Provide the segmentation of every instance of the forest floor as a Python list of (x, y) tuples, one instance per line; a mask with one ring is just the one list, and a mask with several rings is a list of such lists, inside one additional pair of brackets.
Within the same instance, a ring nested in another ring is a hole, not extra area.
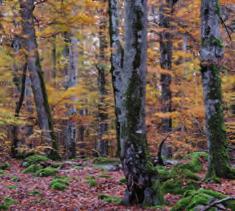
[[(22, 161), (19, 160), (7, 159), (9, 166), (4, 171), (0, 171), (0, 211), (4, 203), (6, 205), (5, 210), (33, 211), (37, 210), (64, 211), (102, 210), (113, 211), (131, 210), (135, 211), (142, 210), (170, 210), (173, 205), (179, 200), (180, 195), (166, 194), (164, 198), (168, 201), (168, 205), (160, 209), (143, 208), (136, 206), (127, 207), (113, 203), (108, 203), (101, 199), (104, 194), (121, 198), (125, 190), (125, 184), (121, 182), (123, 178), (123, 173), (119, 168), (115, 169), (111, 168), (104, 169), (104, 168), (94, 164), (91, 160), (84, 160), (80, 159), (69, 161), (65, 161), (56, 174), (57, 178), (65, 178), (63, 177), (69, 178), (69, 186), (63, 190), (56, 190), (51, 187), (51, 183), (55, 176), (40, 177), (30, 174), (22, 173), (26, 168), (22, 166)], [(235, 181), (221, 180), (220, 183), (200, 183), (201, 187), (214, 190), (230, 196), (235, 194)], [(198, 175), (202, 178), (205, 176), (205, 167)], [(4, 162), (7, 160), (0, 157), (0, 161)]]

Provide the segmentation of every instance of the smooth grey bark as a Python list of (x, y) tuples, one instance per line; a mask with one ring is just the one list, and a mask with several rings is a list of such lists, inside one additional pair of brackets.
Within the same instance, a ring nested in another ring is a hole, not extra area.
[[(166, 2), (161, 5), (160, 12), (160, 17), (159, 24), (164, 30), (159, 34), (160, 38), (160, 64), (162, 69), (165, 69), (170, 71), (172, 68), (172, 35), (170, 31), (170, 19), (172, 14), (171, 11), (172, 4), (172, 0), (166, 0)], [(161, 74), (160, 82), (161, 86), (161, 112), (166, 113), (170, 113), (172, 110), (172, 94), (170, 88), (172, 79), (170, 74)], [(163, 118), (161, 121), (161, 128), (163, 132), (168, 132), (172, 130), (172, 118), (168, 117), (169, 118)]]
[(29, 75), (31, 82), (37, 114), (39, 126), (42, 131), (42, 138), (48, 143), (52, 144), (52, 150), (50, 150), (49, 155), (51, 158), (55, 159), (59, 158), (58, 151), (58, 145), (56, 141), (53, 129), (52, 117), (51, 116), (49, 104), (48, 102), (46, 89), (45, 84), (43, 77), (43, 73), (41, 68), (39, 55), (35, 32), (34, 23), (33, 10), (34, 12), (34, 0), (19, 0), (20, 8), (20, 13), (22, 18), (23, 38), (23, 46), (25, 50), (26, 54), (28, 67)]
[[(76, 87), (78, 83), (78, 42), (77, 38), (70, 33), (66, 32), (65, 35), (65, 42), (66, 46), (64, 54), (65, 58), (68, 60), (66, 66), (66, 78), (67, 80), (65, 85), (66, 89), (73, 88), (71, 87)], [(77, 122), (73, 117), (77, 115), (77, 110), (75, 105), (77, 100), (76, 96), (72, 96), (71, 99), (71, 104), (66, 105), (68, 108), (67, 113), (69, 120), (68, 118), (66, 129), (65, 148), (66, 146), (66, 158), (74, 158), (76, 155), (76, 143), (78, 134), (77, 127)]]
[[(107, 58), (106, 54), (107, 44), (107, 34), (106, 36), (107, 28), (107, 18), (105, 13), (107, 13), (105, 11), (101, 10), (101, 15), (99, 23), (99, 50), (98, 63), (100, 63), (96, 66), (98, 71), (98, 87), (99, 93), (98, 114), (98, 138), (96, 148), (96, 150), (99, 156), (107, 156), (108, 154), (108, 142), (104, 137), (105, 134), (108, 130), (108, 114), (106, 110), (107, 108), (105, 101), (107, 94), (107, 90), (106, 85), (107, 87), (106, 74), (106, 64)], [(102, 0), (102, 1), (105, 6), (106, 2), (106, 1)]]
[(202, 0), (201, 7), (201, 50), (200, 54), (201, 58), (201, 71), (204, 94), (204, 99), (206, 114), (206, 122), (207, 134), (209, 153), (209, 163), (207, 176), (209, 179), (213, 179), (216, 177), (235, 178), (235, 171), (230, 166), (228, 152), (228, 146), (224, 121), (221, 84), (220, 73), (220, 64), (223, 57), (223, 46), (220, 34), (220, 30), (219, 26), (220, 20), (219, 18), (220, 14), (220, 8), (218, 0)]
[(119, 8), (119, 1), (117, 0), (109, 0), (109, 30), (110, 36), (111, 58), (111, 67), (112, 81), (114, 96), (115, 107), (116, 123), (117, 146), (117, 155), (119, 155), (120, 151), (120, 123), (122, 108), (122, 91), (121, 93), (122, 87), (122, 79), (121, 77), (123, 65), (123, 60), (124, 52), (121, 43), (120, 35), (119, 30), (119, 19), (120, 15)]
[(123, 168), (124, 174), (127, 180), (127, 187), (124, 199), (124, 203), (129, 204), (135, 204), (154, 205), (161, 202), (161, 198), (159, 188), (159, 181), (157, 176), (157, 172), (153, 169), (153, 165), (150, 160), (147, 145), (146, 136), (145, 113), (146, 75), (147, 45), (147, 0), (125, 0), (125, 37), (124, 60), (122, 93), (123, 97), (122, 104), (122, 111), (120, 137), (121, 143), (121, 151), (120, 156)]

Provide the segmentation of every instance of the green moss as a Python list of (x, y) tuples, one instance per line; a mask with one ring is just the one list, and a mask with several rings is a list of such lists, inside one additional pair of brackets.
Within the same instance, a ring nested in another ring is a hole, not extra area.
[(50, 185), (50, 186), (52, 189), (64, 191), (69, 185), (69, 178), (67, 177), (57, 177), (53, 179)]
[(126, 178), (122, 178), (119, 180), (119, 184), (123, 185), (127, 184), (127, 179)]
[(179, 211), (183, 210), (194, 211), (195, 208), (200, 205), (208, 205), (212, 199), (221, 199), (225, 197), (227, 197), (226, 196), (218, 192), (201, 188), (200, 189), (191, 191), (187, 191), (182, 199), (180, 199), (172, 209), (172, 211)]
[(7, 162), (4, 163), (0, 165), (0, 170), (5, 170), (10, 168), (10, 164)]
[(41, 194), (40, 190), (36, 189), (35, 189), (31, 191), (30, 190), (29, 195), (35, 196), (37, 195), (41, 195)]
[(98, 198), (108, 203), (116, 204), (118, 204), (116, 205), (121, 204), (122, 200), (120, 197), (111, 196), (103, 194), (101, 196), (100, 194)]
[(17, 202), (13, 199), (9, 197), (7, 197), (3, 200), (5, 201), (1, 204), (0, 205), (0, 210), (9, 210), (10, 206), (11, 206)]
[(94, 176), (88, 176), (87, 178), (86, 176), (86, 181), (89, 186), (92, 187), (98, 186), (97, 185), (97, 184), (96, 180)]
[(27, 167), (27, 168), (22, 171), (22, 173), (26, 174), (31, 173), (35, 173), (43, 168), (40, 164), (33, 164)]
[(9, 185), (11, 186), (8, 186), (8, 189), (14, 190), (17, 189), (17, 186), (13, 185)]
[(33, 164), (39, 164), (40, 162), (44, 162), (49, 160), (49, 158), (43, 155), (39, 155), (35, 154), (36, 155), (32, 155), (26, 158), (25, 160), (26, 164), (25, 162), (24, 165), (25, 167), (29, 166)]
[(16, 176), (12, 176), (11, 181), (15, 182), (19, 182), (20, 180), (20, 178)]
[(58, 169), (56, 168), (50, 167), (46, 167), (46, 168), (38, 170), (35, 175), (38, 176), (42, 177), (53, 176), (57, 174), (58, 173)]

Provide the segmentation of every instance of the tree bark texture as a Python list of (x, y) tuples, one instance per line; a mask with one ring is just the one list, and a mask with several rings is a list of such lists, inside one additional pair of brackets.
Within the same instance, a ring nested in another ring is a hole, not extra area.
[(54, 135), (52, 119), (49, 106), (45, 84), (43, 77), (43, 73), (41, 68), (39, 55), (35, 32), (34, 23), (33, 10), (34, 12), (34, 0), (19, 0), (20, 6), (20, 13), (22, 18), (23, 38), (23, 46), (26, 52), (27, 56), (27, 60), (29, 75), (31, 82), (37, 114), (39, 126), (42, 131), (42, 136), (45, 141), (52, 144), (52, 150), (50, 150), (50, 156), (55, 159), (59, 157), (57, 150), (58, 150), (58, 146)]
[(120, 153), (124, 174), (127, 180), (127, 187), (124, 199), (124, 202), (128, 204), (139, 204), (152, 205), (160, 203), (161, 199), (159, 191), (159, 182), (157, 176), (157, 172), (152, 170), (153, 165), (149, 158), (146, 137), (145, 112), (146, 61), (147, 57), (147, 0), (125, 0), (125, 40), (124, 57), (123, 80), (123, 88), (122, 92), (123, 96), (122, 105), (122, 111), (120, 137), (121, 143), (121, 153)]
[(114, 96), (115, 107), (116, 123), (117, 145), (117, 155), (119, 155), (120, 151), (120, 123), (122, 108), (121, 109), (122, 103), (122, 79), (121, 77), (123, 65), (123, 60), (124, 52), (122, 47), (121, 42), (119, 31), (119, 19), (120, 15), (119, 10), (119, 1), (117, 0), (109, 0), (109, 30), (110, 36), (111, 58), (111, 67), (112, 81)]
[[(71, 87), (76, 87), (78, 83), (78, 42), (77, 38), (70, 33), (66, 32), (65, 35), (65, 43), (66, 45), (65, 54), (64, 54), (67, 61), (66, 68), (66, 89), (73, 88)], [(76, 118), (72, 118), (77, 115), (76, 103), (77, 99), (76, 96), (72, 96), (71, 101), (72, 103), (67, 105), (68, 109), (67, 113), (69, 120), (68, 118), (66, 129), (65, 148), (66, 146), (66, 158), (74, 158), (76, 155), (76, 143), (78, 135), (77, 124)]]
[(222, 95), (220, 73), (220, 62), (223, 57), (223, 46), (220, 34), (219, 24), (220, 8), (218, 0), (202, 0), (201, 7), (201, 71), (204, 94), (204, 99), (206, 114), (206, 121), (207, 135), (209, 151), (209, 157), (208, 178), (220, 177), (231, 178), (235, 178), (235, 172), (231, 169), (229, 164), (228, 149), (228, 145), (226, 135), (226, 130), (224, 122)]
[[(170, 71), (172, 67), (172, 35), (170, 31), (171, 24), (170, 26), (171, 9), (172, 5), (171, 0), (165, 0), (167, 1), (163, 3), (160, 8), (160, 20), (159, 24), (163, 29), (163, 30), (160, 34), (160, 62), (161, 68)], [(171, 90), (170, 88), (172, 79), (170, 74), (161, 74), (160, 80), (161, 86), (161, 112), (166, 113), (170, 113), (172, 110), (172, 95)], [(168, 118), (163, 118), (161, 122), (161, 128), (163, 132), (167, 132), (171, 131), (172, 127), (172, 120), (169, 116)]]

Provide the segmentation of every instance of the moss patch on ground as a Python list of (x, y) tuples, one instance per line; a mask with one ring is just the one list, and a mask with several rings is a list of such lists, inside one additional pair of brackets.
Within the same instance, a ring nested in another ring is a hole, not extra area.
[(10, 206), (11, 206), (17, 202), (13, 199), (9, 197), (6, 197), (3, 202), (4, 203), (0, 204), (0, 210), (9, 210)]
[[(193, 211), (199, 209), (199, 207), (205, 206), (209, 204), (211, 201), (219, 199), (222, 199), (226, 197), (225, 195), (214, 191), (201, 188), (197, 190), (193, 190), (186, 192), (185, 193), (182, 199), (179, 200), (176, 204), (171, 210), (172, 211), (179, 211), (184, 210)], [(235, 202), (230, 201), (228, 201), (223, 204), (223, 205), (233, 210), (235, 209)]]
[(36, 171), (35, 175), (41, 177), (54, 176), (58, 173), (58, 169), (57, 168), (49, 167), (51, 166), (44, 168), (37, 171)]
[(121, 204), (122, 200), (120, 197), (117, 197), (104, 194), (100, 194), (98, 198), (108, 203), (116, 204), (118, 204), (116, 205)]
[(68, 188), (69, 184), (69, 178), (67, 177), (55, 177), (51, 182), (50, 187), (53, 189), (63, 191)]
[(186, 191), (198, 189), (199, 188), (199, 184), (200, 178), (197, 174), (198, 173), (202, 170), (202, 162), (200, 162), (204, 159), (207, 159), (207, 154), (203, 152), (196, 152), (187, 156), (186, 159), (189, 160), (185, 163), (178, 164), (173, 167), (170, 169), (168, 168), (163, 166), (159, 166), (155, 167), (157, 170), (160, 178), (161, 184), (161, 190), (163, 194), (169, 193), (176, 194), (184, 194)]

